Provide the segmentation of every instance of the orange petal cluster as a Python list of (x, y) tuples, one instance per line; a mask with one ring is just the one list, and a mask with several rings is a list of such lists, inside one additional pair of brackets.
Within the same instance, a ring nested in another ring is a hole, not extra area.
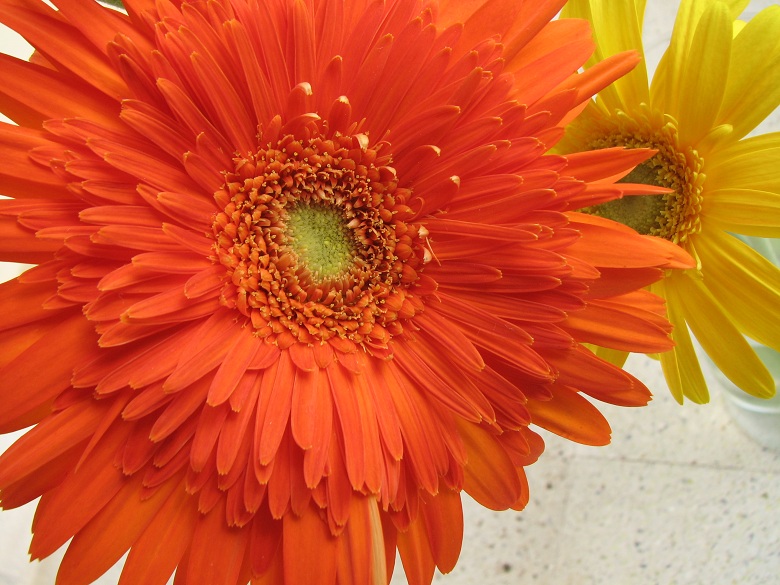
[[(544, 449), (533, 424), (587, 444), (607, 443), (610, 427), (584, 395), (620, 405), (643, 405), (650, 395), (640, 382), (589, 352), (584, 343), (650, 353), (670, 346), (662, 303), (641, 288), (689, 260), (678, 248), (571, 210), (623, 194), (614, 181), (648, 154), (615, 150), (564, 157), (545, 154), (584, 100), (636, 62), (629, 54), (577, 75), (592, 49), (587, 27), (575, 22), (549, 22), (563, 1), (276, 0), (126, 1), (126, 16), (89, 0), (55, 0), (56, 10), (37, 0), (2, 0), (0, 18), (37, 48), (31, 63), (0, 55), (0, 108), (17, 124), (0, 124), (0, 226), (0, 259), (37, 265), (0, 288), (0, 431), (34, 426), (0, 458), (0, 500), (9, 509), (39, 497), (31, 554), (45, 558), (71, 539), (58, 576), (59, 585), (89, 584), (128, 552), (122, 585), (180, 584), (362, 585), (388, 583), (398, 550), (411, 585), (429, 584), (435, 567), (447, 573), (457, 561), (463, 527), (460, 492), (493, 509), (522, 508), (529, 499), (524, 470)], [(333, 271), (312, 263), (293, 224), (303, 205), (309, 215), (326, 218), (341, 248)]]

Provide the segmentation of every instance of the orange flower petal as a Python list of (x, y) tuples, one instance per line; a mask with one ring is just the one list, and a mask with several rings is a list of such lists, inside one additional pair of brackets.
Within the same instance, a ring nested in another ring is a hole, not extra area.
[(224, 518), (224, 504), (215, 508), (209, 513), (200, 517), (195, 527), (188, 556), (189, 560), (186, 574), (190, 575), (188, 582), (199, 584), (227, 585), (238, 582), (242, 571), (245, 549), (248, 545), (249, 531), (243, 528), (233, 528), (226, 525)]
[[(328, 532), (327, 525), (322, 522), (316, 509), (310, 508), (301, 517), (289, 514), (283, 519), (283, 551), (285, 579), (286, 583), (294, 584), (329, 585), (335, 582), (337, 567), (337, 539)], [(302, 558), (306, 558), (306, 562), (301, 562)]]
[[(147, 583), (151, 585), (166, 583), (184, 554), (190, 536), (194, 531), (198, 515), (192, 503), (192, 497), (183, 490), (173, 489), (172, 493), (162, 505), (133, 545), (128, 556), (119, 581), (120, 585), (135, 583)], [(175, 482), (170, 482), (175, 486)]]
[(528, 407), (534, 422), (552, 432), (569, 439), (581, 443), (591, 445), (604, 445), (609, 443), (611, 430), (606, 420), (593, 405), (577, 393), (563, 387), (559, 387), (550, 401), (540, 401), (529, 399)]
[[(155, 517), (174, 489), (178, 487), (177, 482), (171, 482), (156, 491), (148, 498), (141, 500), (139, 494), (141, 475), (136, 475), (135, 480), (127, 481), (119, 491), (103, 509), (75, 536), (64, 557), (57, 575), (57, 583), (70, 584), (92, 582), (112, 566), (138, 538)], [(110, 539), (100, 538), (102, 531), (107, 529), (116, 536)]]

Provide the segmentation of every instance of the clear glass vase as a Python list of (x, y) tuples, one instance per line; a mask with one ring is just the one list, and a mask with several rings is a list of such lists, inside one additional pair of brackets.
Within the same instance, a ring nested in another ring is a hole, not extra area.
[(735, 422), (745, 433), (763, 446), (780, 452), (780, 353), (768, 347), (750, 342), (754, 349), (773, 375), (777, 393), (773, 398), (767, 399), (756, 398), (739, 389), (717, 369), (713, 367), (715, 377), (722, 392), (727, 409)]

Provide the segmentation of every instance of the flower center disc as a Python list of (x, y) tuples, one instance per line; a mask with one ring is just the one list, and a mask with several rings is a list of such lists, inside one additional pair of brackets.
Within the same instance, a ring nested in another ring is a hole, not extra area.
[(356, 242), (350, 229), (346, 224), (344, 216), (338, 211), (326, 205), (306, 203), (301, 203), (293, 206), (288, 212), (287, 225), (289, 246), (299, 259), (300, 263), (308, 268), (314, 282), (321, 283), (326, 280), (337, 280), (344, 277), (353, 265), (356, 252)]
[(225, 173), (226, 183), (214, 198), (224, 211), (215, 215), (212, 231), (215, 243), (215, 260), (226, 268), (225, 283), (221, 292), (221, 303), (249, 317), (257, 335), (288, 344), (296, 340), (306, 343), (323, 342), (336, 337), (374, 348), (385, 348), (389, 337), (402, 331), (401, 322), (423, 308), (411, 290), (426, 256), (417, 225), (404, 223), (409, 216), (408, 190), (398, 188), (394, 170), (387, 165), (390, 159), (367, 147), (365, 136), (340, 136), (299, 140), (290, 135), (251, 154), (235, 158), (235, 171)]
[[(668, 204), (666, 200), (668, 196), (662, 195), (645, 195), (643, 196), (628, 196), (588, 208), (588, 212), (598, 216), (613, 220), (628, 226), (642, 234), (658, 234), (661, 230), (661, 219)], [(657, 171), (644, 162), (639, 165), (630, 173), (618, 182), (635, 183), (660, 186), (657, 179)]]
[(591, 142), (590, 148), (597, 149), (618, 146), (629, 148), (651, 148), (659, 151), (647, 161), (639, 165), (621, 181), (669, 188), (673, 192), (663, 195), (633, 195), (581, 210), (582, 211), (614, 220), (629, 226), (641, 234), (658, 236), (679, 244), (686, 242), (690, 236), (700, 231), (700, 211), (702, 203), (702, 193), (705, 176), (702, 171), (703, 161), (695, 149), (679, 147), (677, 125), (671, 118), (658, 128), (648, 123), (635, 122), (619, 117), (619, 122), (602, 137)]

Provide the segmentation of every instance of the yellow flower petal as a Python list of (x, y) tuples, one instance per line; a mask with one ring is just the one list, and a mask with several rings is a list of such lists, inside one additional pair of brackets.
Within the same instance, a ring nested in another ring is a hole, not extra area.
[(777, 314), (780, 303), (780, 270), (752, 248), (733, 236), (712, 230), (704, 230), (708, 235), (697, 240), (697, 249), (703, 261), (704, 269), (704, 281), (712, 294), (726, 311), (730, 319), (743, 332), (758, 342), (780, 351), (780, 330), (771, 316)]
[(740, 140), (720, 148), (709, 157), (707, 161), (717, 165), (732, 158), (734, 158), (745, 155), (751, 155), (761, 152), (774, 149), (780, 149), (780, 132), (771, 132)]
[(774, 393), (774, 381), (770, 373), (759, 359), (722, 307), (702, 280), (695, 277), (695, 272), (676, 273), (667, 280), (668, 290), (674, 292), (674, 297), (680, 304), (685, 313), (685, 317), (696, 338), (718, 368), (736, 385), (749, 394), (760, 397), (771, 397)]
[(651, 88), (651, 103), (657, 109), (668, 112), (677, 111), (680, 97), (680, 83), (685, 65), (685, 61), (689, 45), (692, 39), (699, 19), (705, 8), (706, 4), (705, 0), (682, 0), (678, 10), (669, 46), (663, 55), (657, 67), (652, 80)]
[(762, 238), (775, 239), (780, 238), (780, 227), (774, 226), (761, 226), (738, 224), (732, 221), (728, 222), (721, 222), (711, 219), (712, 229), (716, 229), (720, 231), (728, 232), (746, 236)]
[(718, 116), (718, 123), (728, 123), (734, 126), (735, 138), (741, 138), (753, 129), (779, 106), (780, 102), (780, 20), (780, 6), (771, 6), (758, 14), (747, 23), (734, 40), (731, 66), (728, 73), (728, 80), (721, 110)]
[(673, 350), (659, 355), (663, 372), (671, 393), (681, 405), (685, 397), (695, 403), (702, 404), (709, 402), (709, 395), (706, 382), (702, 373), (690, 336), (682, 308), (670, 292), (666, 281), (652, 285), (651, 290), (667, 299), (667, 307), (668, 317), (673, 326), (672, 337), (676, 345)]
[(707, 185), (709, 189), (750, 189), (762, 191), (780, 192), (780, 142), (780, 133), (767, 135), (743, 140), (736, 144), (715, 152), (707, 159), (704, 171), (707, 177)]
[(736, 18), (746, 9), (750, 2), (750, 0), (720, 0), (725, 2), (729, 6), (731, 13), (732, 18)]
[(597, 346), (592, 346), (590, 347), (596, 355), (618, 367), (623, 367), (629, 355), (629, 352)]
[[(678, 112), (680, 103), (692, 97), (681, 92), (681, 85), (686, 66), (686, 62), (689, 58), (688, 53), (694, 38), (695, 32), (704, 13), (711, 4), (710, 0), (682, 0), (677, 15), (669, 47), (663, 56), (655, 72), (651, 86), (651, 94), (652, 104), (659, 109), (668, 113)], [(749, 5), (749, 0), (725, 0), (730, 12), (731, 18), (735, 19)]]
[(740, 228), (759, 227), (768, 227), (777, 230), (780, 226), (780, 192), (775, 192), (750, 189), (719, 189), (712, 191), (708, 191), (704, 199), (701, 212), (704, 217), (713, 219), (725, 227), (733, 227), (738, 233), (742, 233)]
[(685, 63), (680, 84), (681, 98), (677, 110), (668, 111), (680, 124), (680, 140), (682, 144), (694, 144), (709, 132), (720, 109), (729, 69), (732, 35), (732, 26), (727, 6), (720, 3), (712, 3), (702, 15), (694, 34)]

